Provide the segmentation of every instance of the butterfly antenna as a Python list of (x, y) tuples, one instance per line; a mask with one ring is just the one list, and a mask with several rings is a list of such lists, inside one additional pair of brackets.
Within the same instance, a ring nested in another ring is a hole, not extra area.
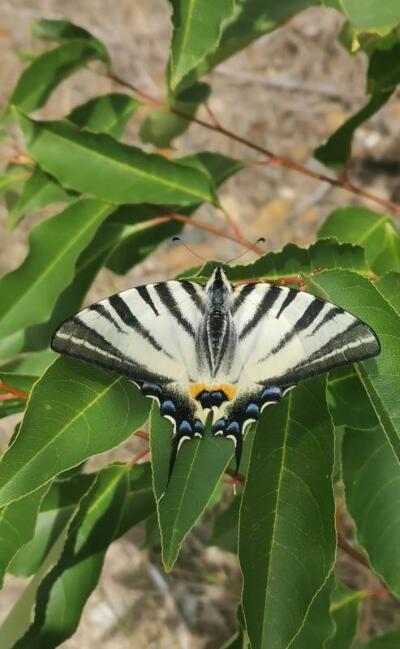
[(176, 236), (172, 238), (173, 243), (174, 242), (179, 241), (190, 253), (202, 261), (206, 263), (209, 261), (197, 253), (183, 241), (180, 237)]
[(266, 240), (264, 237), (260, 237), (253, 243), (248, 246), (248, 248), (238, 255), (232, 258), (225, 262), (223, 263), (229, 264), (234, 261), (235, 261), (243, 256), (253, 249), (258, 243), (262, 242), (266, 242)]

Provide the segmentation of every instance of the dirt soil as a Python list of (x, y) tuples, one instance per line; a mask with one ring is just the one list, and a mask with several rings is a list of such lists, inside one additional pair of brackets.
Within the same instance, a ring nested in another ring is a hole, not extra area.
[[(312, 157), (313, 148), (344, 121), (347, 116), (365, 102), (365, 56), (352, 57), (335, 41), (342, 21), (334, 11), (313, 8), (300, 14), (274, 33), (267, 35), (208, 75), (213, 91), (209, 107), (225, 127), (315, 170), (324, 170)], [(160, 565), (157, 550), (142, 550), (143, 530), (128, 534), (110, 549), (99, 586), (88, 601), (76, 636), (62, 645), (66, 649), (91, 649), (101, 642), (103, 649), (217, 649), (234, 630), (237, 600), (240, 592), (240, 575), (234, 556), (207, 546), (211, 517), (188, 537), (174, 572), (165, 576)], [(161, 97), (170, 35), (169, 11), (165, 0), (68, 0), (3, 0), (0, 6), (0, 110), (4, 105), (23, 66), (22, 55), (44, 47), (30, 35), (29, 25), (34, 18), (68, 18), (90, 30), (106, 43), (119, 75), (152, 94)], [(308, 243), (319, 224), (334, 207), (360, 202), (352, 195), (278, 166), (246, 169), (225, 184), (220, 193), (221, 203), (249, 240), (266, 237), (266, 250), (279, 248), (288, 241)], [(386, 198), (400, 199), (400, 99), (397, 93), (369, 123), (357, 130), (351, 175), (353, 181)], [(170, 277), (197, 262), (183, 246), (168, 243), (143, 264), (122, 278), (103, 270), (89, 296), (90, 301), (141, 282)], [(51, 119), (67, 114), (74, 106), (95, 95), (123, 90), (92, 70), (81, 71), (61, 85), (38, 117)], [(255, 153), (221, 136), (194, 125), (176, 144), (176, 155), (211, 149), (246, 159), (256, 159)], [(19, 229), (12, 233), (5, 229), (5, 209), (0, 206), (0, 272), (15, 268), (25, 256), (27, 232), (41, 215), (29, 215)], [(193, 228), (185, 228), (185, 241), (204, 257), (227, 259), (242, 251), (237, 245)], [(382, 631), (394, 617), (396, 610), (386, 606), (384, 614), (370, 604), (360, 628), (360, 638)], [(26, 582), (9, 577), (0, 596), (0, 620), (4, 618)], [(371, 579), (359, 568), (343, 558), (340, 570), (349, 584), (370, 588)], [(135, 440), (93, 462), (96, 467), (113, 459), (128, 459), (143, 446), (141, 440)], [(127, 128), (126, 142), (138, 142), (138, 127), (146, 112), (142, 108)], [(225, 226), (224, 215), (207, 206), (199, 211), (198, 218)], [(0, 142), (0, 164), (5, 165), (11, 151)], [(10, 435), (10, 427), (3, 421), (0, 425), (2, 440)]]

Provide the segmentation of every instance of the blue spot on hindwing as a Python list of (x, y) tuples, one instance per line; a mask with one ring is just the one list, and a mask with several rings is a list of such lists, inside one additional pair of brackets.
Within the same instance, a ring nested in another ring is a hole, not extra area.
[(168, 399), (164, 401), (163, 401), (160, 407), (160, 412), (162, 416), (174, 416), (176, 411), (176, 409), (175, 405), (172, 400)]

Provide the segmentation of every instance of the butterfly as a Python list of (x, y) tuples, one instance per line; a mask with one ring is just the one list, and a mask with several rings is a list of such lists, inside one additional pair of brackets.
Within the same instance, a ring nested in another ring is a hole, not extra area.
[(252, 422), (256, 422), (266, 406), (277, 403), (300, 381), (334, 368), (380, 354), (380, 344), (377, 336), (368, 325), (341, 308), (310, 294), (287, 287), (260, 282), (232, 286), (222, 268), (217, 266), (205, 285), (185, 280), (168, 281), (140, 286), (113, 295), (87, 308), (64, 322), (54, 333), (51, 346), (56, 351), (115, 371), (133, 381), (145, 396), (157, 400), (161, 415), (172, 422), (173, 432), (168, 481), (171, 476), (179, 449), (185, 440), (203, 437), (208, 413), (212, 413), (212, 434), (228, 438), (234, 443), (237, 471), (240, 463), (245, 427)]

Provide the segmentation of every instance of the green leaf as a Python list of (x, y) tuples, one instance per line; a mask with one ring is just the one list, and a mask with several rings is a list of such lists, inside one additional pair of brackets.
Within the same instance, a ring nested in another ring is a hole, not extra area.
[(208, 542), (208, 545), (217, 546), (222, 549), (229, 552), (236, 553), (238, 545), (238, 529), (239, 513), (241, 502), (241, 497), (237, 496), (230, 502), (227, 508), (222, 511), (218, 516), (215, 521), (211, 537)]
[(75, 517), (71, 523), (62, 553), (54, 568), (49, 572), (40, 585), (37, 592), (35, 614), (33, 623), (28, 630), (15, 645), (15, 649), (50, 649), (59, 645), (73, 634), (77, 627), (86, 601), (97, 584), (102, 568), (107, 549), (114, 539), (117, 531), (128, 488), (128, 468), (124, 465), (115, 465), (106, 468), (99, 473), (93, 486), (83, 498)]
[(389, 215), (377, 213), (362, 207), (351, 206), (344, 208), (339, 208), (333, 211), (319, 229), (318, 237), (335, 237), (341, 244), (346, 242), (361, 245), (365, 250), (366, 260), (373, 271), (379, 274), (384, 274), (392, 270), (400, 270), (400, 238), (398, 230)]
[(11, 372), (4, 372), (0, 367), (0, 381), (3, 381), (5, 384), (23, 391), (30, 392), (34, 383), (35, 383), (38, 377), (33, 375), (18, 374)]
[(140, 465), (133, 466), (129, 474), (129, 482), (127, 496), (126, 496), (118, 528), (116, 534), (117, 539), (140, 522), (146, 520), (156, 512), (156, 505), (153, 490), (151, 464), (148, 462)]
[(181, 85), (189, 86), (198, 78), (216, 67), (217, 65), (265, 34), (273, 31), (295, 14), (311, 6), (320, 4), (319, 0), (282, 0), (275, 2), (260, 0), (241, 0), (235, 3), (234, 14), (224, 27), (217, 49), (208, 53), (192, 72), (187, 74)]
[(340, 3), (347, 18), (361, 31), (370, 31), (382, 34), (388, 33), (393, 28), (400, 23), (400, 9), (398, 0), (387, 0), (383, 3), (378, 0), (340, 0)]
[[(18, 550), (7, 571), (18, 577), (29, 577), (38, 571), (54, 543), (69, 523), (75, 513), (81, 499), (91, 486), (96, 478), (95, 474), (88, 475), (76, 474), (70, 479), (54, 481), (40, 504), (40, 510), (37, 516), (36, 526), (31, 535), (31, 540)], [(16, 507), (44, 489), (42, 488), (33, 494), (25, 497), (8, 507)]]
[[(335, 239), (321, 239), (306, 248), (302, 248), (292, 243), (286, 244), (281, 251), (268, 253), (260, 257), (254, 262), (248, 264), (229, 266), (221, 264), (231, 281), (250, 280), (277, 280), (305, 274), (309, 275), (318, 272), (322, 269), (339, 268), (351, 268), (367, 275), (371, 273), (370, 272), (364, 258), (364, 253), (361, 247), (351, 244), (339, 244)], [(215, 266), (215, 262), (208, 262), (199, 268), (191, 270), (184, 274), (185, 278), (204, 279), (210, 276)]]
[(388, 101), (392, 94), (393, 90), (386, 92), (382, 92), (372, 95), (367, 104), (355, 113), (347, 120), (321, 145), (314, 150), (314, 157), (324, 165), (336, 171), (342, 171), (346, 166), (351, 156), (352, 148), (352, 140), (355, 130), (363, 123), (374, 115)]
[[(116, 273), (124, 274), (131, 268), (140, 263), (163, 242), (180, 233), (184, 227), (182, 223), (174, 221), (149, 225), (146, 221), (165, 215), (165, 208), (158, 208), (147, 205), (132, 206), (128, 205), (119, 208), (109, 220), (110, 223), (128, 226), (120, 242), (115, 248), (107, 261), (107, 267)], [(217, 187), (234, 174), (241, 170), (244, 166), (241, 162), (217, 153), (203, 152), (196, 155), (186, 157), (179, 160), (180, 163), (197, 169), (207, 174)], [(189, 208), (179, 209), (180, 213), (191, 216), (200, 205), (198, 202)], [(171, 206), (171, 212), (177, 211), (175, 206)]]
[(25, 495), (45, 484), (61, 472), (79, 464), (92, 455), (106, 451), (120, 444), (138, 429), (147, 420), (149, 409), (148, 400), (143, 398), (131, 382), (85, 363), (60, 357), (34, 386), (18, 436), (13, 444), (4, 455), (0, 463), (0, 506), (4, 505)]
[(23, 181), (29, 178), (29, 171), (27, 168), (11, 165), (5, 174), (0, 176), (0, 192), (4, 191), (10, 186), (15, 184), (19, 184)]
[(0, 372), (5, 372), (20, 375), (31, 375), (37, 377), (41, 376), (47, 368), (57, 357), (56, 353), (48, 350), (42, 352), (27, 354), (22, 354), (11, 360), (0, 365)]
[(1, 546), (0, 563), (0, 588), (2, 587), (4, 576), (10, 562), (20, 548), (30, 540), (34, 533), (36, 521), (41, 500), (47, 487), (43, 487), (28, 495), (16, 502), (10, 504), (0, 509), (0, 542)]
[(156, 499), (161, 536), (163, 562), (166, 570), (171, 571), (177, 557), (183, 540), (202, 515), (215, 491), (233, 452), (233, 447), (229, 440), (214, 437), (209, 433), (201, 440), (196, 439), (184, 444), (179, 452), (175, 467), (169, 484), (166, 489), (169, 460), (171, 450), (172, 430), (170, 423), (161, 417), (157, 409), (153, 407), (150, 424), (150, 442), (152, 458), (153, 480), (154, 491)]
[(361, 649), (398, 649), (400, 641), (400, 627), (396, 628), (388, 631), (382, 635), (374, 638), (361, 647)]
[(81, 128), (84, 128), (95, 133), (105, 133), (110, 135), (117, 139), (122, 135), (128, 122), (139, 106), (139, 102), (135, 98), (122, 94), (113, 93), (107, 95), (95, 97), (73, 109), (67, 118)]
[(332, 635), (334, 631), (334, 625), (330, 613), (330, 598), (334, 580), (332, 576), (327, 579), (325, 583), (313, 600), (309, 608), (302, 627), (299, 633), (290, 645), (290, 649), (298, 649), (325, 648), (328, 640)]
[(329, 377), (327, 398), (330, 412), (332, 416), (335, 426), (345, 426), (363, 429), (370, 429), (376, 427), (378, 420), (364, 388), (360, 381), (354, 368), (352, 366), (339, 368), (329, 373)]
[(391, 47), (386, 47), (384, 42), (382, 47), (378, 47), (372, 53), (370, 60), (367, 77), (368, 81), (368, 91), (371, 93), (390, 93), (394, 91), (396, 87), (400, 82), (400, 44), (396, 39)]
[(41, 19), (32, 23), (32, 33), (35, 37), (53, 41), (62, 42), (79, 39), (88, 43), (93, 49), (97, 50), (100, 59), (107, 63), (110, 63), (110, 57), (103, 43), (89, 32), (83, 28), (67, 20)]
[(23, 348), (26, 351), (43, 349), (47, 347), (54, 331), (66, 318), (71, 316), (79, 310), (86, 294), (120, 236), (123, 227), (111, 222), (112, 214), (100, 226), (92, 240), (79, 257), (76, 263), (75, 272), (72, 282), (59, 294), (51, 315), (46, 322), (29, 327), (25, 330)]
[(51, 50), (46, 51), (38, 56), (23, 72), (19, 78), (10, 99), (9, 104), (24, 112), (31, 112), (43, 106), (47, 101), (50, 95), (59, 84), (78, 69), (83, 67), (92, 60), (100, 58), (98, 50), (89, 42), (82, 40), (75, 40), (61, 45)]
[(108, 135), (81, 131), (71, 123), (66, 121), (54, 122), (35, 122), (19, 113), (18, 118), (29, 153), (40, 165), (46, 171), (52, 175), (65, 187), (89, 194), (117, 204), (124, 203), (136, 204), (148, 201), (150, 196), (153, 203), (186, 205), (194, 202), (215, 201), (215, 196), (209, 178), (195, 169), (170, 161), (159, 155), (146, 153), (140, 149), (120, 143)]
[(39, 210), (51, 203), (60, 202), (65, 202), (70, 203), (75, 197), (66, 191), (53, 179), (42, 171), (39, 167), (36, 167), (33, 172), (24, 185), (20, 195), (19, 195), (15, 204), (9, 213), (8, 224), (13, 229), (25, 215)]
[(400, 329), (400, 317), (392, 308), (376, 288), (367, 280), (359, 275), (348, 271), (336, 270), (321, 273), (312, 280), (312, 285), (319, 293), (334, 303), (349, 311), (370, 325), (378, 336), (381, 344), (381, 352), (379, 356), (355, 365), (356, 369), (391, 446), (396, 455), (400, 460), (400, 406), (398, 395), (400, 388), (400, 373), (398, 360), (400, 356), (400, 341), (398, 333)]
[(325, 642), (324, 649), (351, 649), (357, 628), (358, 618), (358, 610), (364, 594), (363, 591), (354, 591), (346, 587), (344, 584), (337, 582), (332, 597), (330, 610), (335, 627), (334, 635)]
[[(146, 143), (151, 143), (160, 148), (171, 147), (172, 140), (185, 132), (190, 125), (190, 120), (181, 117), (172, 111), (155, 109), (151, 112), (142, 125), (139, 134), (142, 141)], [(168, 105), (170, 109), (178, 111), (190, 117), (194, 116), (199, 106), (207, 100), (210, 94), (210, 88), (207, 84), (201, 83), (197, 83), (182, 92), (177, 98), (172, 97), (168, 99)]]
[(400, 466), (399, 461), (386, 439), (380, 426), (372, 430), (347, 429), (342, 448), (343, 478), (345, 486), (346, 501), (348, 509), (355, 521), (357, 529), (357, 537), (362, 547), (367, 551), (371, 565), (383, 578), (393, 592), (399, 596), (400, 592), (400, 522), (397, 515), (400, 501)]
[(78, 256), (90, 242), (99, 226), (110, 212), (110, 206), (102, 202), (93, 200), (82, 200), (68, 207), (62, 212), (40, 223), (31, 232), (29, 241), (30, 249), (26, 259), (19, 268), (0, 279), (0, 337), (6, 337), (25, 327), (46, 320), (50, 314), (59, 294), (71, 281)]
[(332, 483), (333, 459), (333, 429), (325, 399), (326, 379), (316, 378), (299, 385), (279, 404), (265, 411), (259, 422), (253, 446), (248, 475), (243, 495), (239, 527), (239, 556), (243, 577), (243, 590), (242, 601), (248, 635), (253, 648), (267, 647), (286, 648), (303, 626), (311, 603), (324, 584), (332, 568), (335, 555), (334, 506)]
[(390, 272), (379, 280), (375, 285), (378, 290), (385, 298), (390, 304), (396, 312), (400, 315), (400, 273), (396, 272)]
[(169, 78), (171, 90), (175, 93), (180, 83), (188, 73), (202, 62), (208, 54), (216, 50), (221, 37), (223, 27), (227, 20), (233, 15), (234, 7), (234, 0), (220, 0), (216, 3), (211, 3), (206, 0), (169, 0), (172, 10), (172, 17), (173, 31), (169, 64)]

